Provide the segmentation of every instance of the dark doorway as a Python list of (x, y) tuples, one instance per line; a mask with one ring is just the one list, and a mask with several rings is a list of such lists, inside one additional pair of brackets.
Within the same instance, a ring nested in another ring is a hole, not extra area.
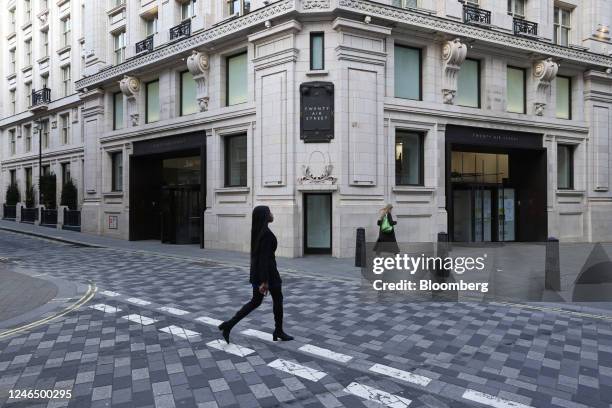
[(332, 250), (332, 205), (331, 194), (327, 193), (309, 193), (304, 195), (304, 254), (330, 254)]

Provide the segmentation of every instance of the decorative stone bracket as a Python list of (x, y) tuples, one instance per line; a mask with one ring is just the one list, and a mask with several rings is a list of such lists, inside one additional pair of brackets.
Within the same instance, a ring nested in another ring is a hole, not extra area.
[(331, 162), (331, 158), (328, 153), (327, 158), (324, 153), (320, 151), (315, 151), (310, 154), (308, 165), (302, 165), (302, 175), (298, 179), (298, 184), (335, 184), (337, 178), (332, 175), (333, 166)]
[(209, 97), (208, 91), (209, 69), (209, 59), (207, 54), (195, 50), (192, 51), (192, 55), (187, 58), (187, 66), (197, 85), (196, 96), (200, 112), (208, 111)]
[(549, 96), (549, 91), (552, 79), (553, 81), (557, 75), (559, 67), (557, 63), (552, 60), (552, 58), (548, 58), (548, 59), (537, 61), (534, 65), (533, 71), (535, 79), (535, 87), (536, 95), (534, 105), (534, 111), (536, 115), (541, 116), (543, 115)]
[(140, 93), (141, 85), (141, 81), (137, 78), (133, 76), (128, 76), (126, 75), (119, 83), (121, 91), (127, 98), (127, 112), (131, 122), (131, 126), (139, 126), (139, 120), (138, 97)]
[(446, 41), (442, 47), (443, 73), (443, 85), (442, 89), (443, 95), (443, 100), (445, 104), (453, 104), (457, 89), (457, 76), (467, 55), (467, 46), (461, 42), (459, 38), (450, 41)]

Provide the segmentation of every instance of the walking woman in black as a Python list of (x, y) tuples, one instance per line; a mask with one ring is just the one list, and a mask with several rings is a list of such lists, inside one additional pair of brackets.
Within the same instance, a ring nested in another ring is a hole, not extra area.
[(388, 204), (380, 210), (380, 215), (377, 224), (379, 227), (379, 236), (374, 248), (377, 255), (378, 255), (382, 252), (399, 253), (399, 249), (395, 235), (394, 227), (397, 223), (393, 218), (391, 213), (393, 206)]
[(275, 323), (275, 329), (273, 333), (273, 340), (277, 341), (279, 339), (285, 341), (293, 340), (293, 337), (283, 332), (283, 297), (281, 289), (282, 282), (276, 265), (275, 252), (277, 245), (277, 239), (267, 225), (273, 221), (273, 216), (268, 206), (258, 206), (254, 208), (252, 216), (250, 266), (250, 281), (253, 291), (251, 300), (247, 303), (229, 320), (222, 323), (218, 327), (227, 343), (230, 344), (229, 337), (231, 329), (243, 318), (260, 305), (269, 290), (273, 301), (273, 311)]

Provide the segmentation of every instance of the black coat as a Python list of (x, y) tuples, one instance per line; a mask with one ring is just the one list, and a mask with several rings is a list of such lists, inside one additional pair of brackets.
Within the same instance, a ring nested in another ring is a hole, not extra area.
[[(377, 242), (373, 250), (386, 250), (397, 253), (399, 249), (397, 245), (397, 241), (395, 236), (395, 232), (394, 228), (391, 232), (382, 232), (382, 220), (384, 219), (380, 219), (376, 222), (379, 227), (379, 234)], [(389, 222), (392, 226), (396, 226), (397, 222), (393, 220), (392, 214), (387, 214)], [(379, 243), (384, 243), (386, 244), (379, 245)]]
[(273, 232), (266, 227), (262, 233), (256, 253), (251, 254), (250, 283), (259, 286), (262, 282), (267, 282), (269, 286), (278, 286), (282, 282), (276, 265), (275, 252), (277, 248), (277, 240)]

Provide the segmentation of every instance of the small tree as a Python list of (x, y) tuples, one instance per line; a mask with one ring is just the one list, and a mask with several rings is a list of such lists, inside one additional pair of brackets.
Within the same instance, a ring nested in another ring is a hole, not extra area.
[(66, 206), (71, 210), (77, 210), (77, 204), (78, 196), (77, 189), (75, 185), (70, 178), (63, 186), (61, 194), (61, 205)]
[(50, 209), (54, 209), (57, 207), (56, 196), (56, 178), (55, 174), (51, 173), (40, 176), (39, 185), (41, 196), (41, 204), (45, 206), (45, 208)]
[(26, 190), (26, 194), (25, 203), (27, 208), (34, 208), (35, 206), (35, 190), (33, 186), (29, 186)]
[(5, 201), (7, 205), (13, 206), (17, 204), (21, 199), (21, 197), (18, 185), (15, 183), (10, 183), (7, 189), (6, 194)]

